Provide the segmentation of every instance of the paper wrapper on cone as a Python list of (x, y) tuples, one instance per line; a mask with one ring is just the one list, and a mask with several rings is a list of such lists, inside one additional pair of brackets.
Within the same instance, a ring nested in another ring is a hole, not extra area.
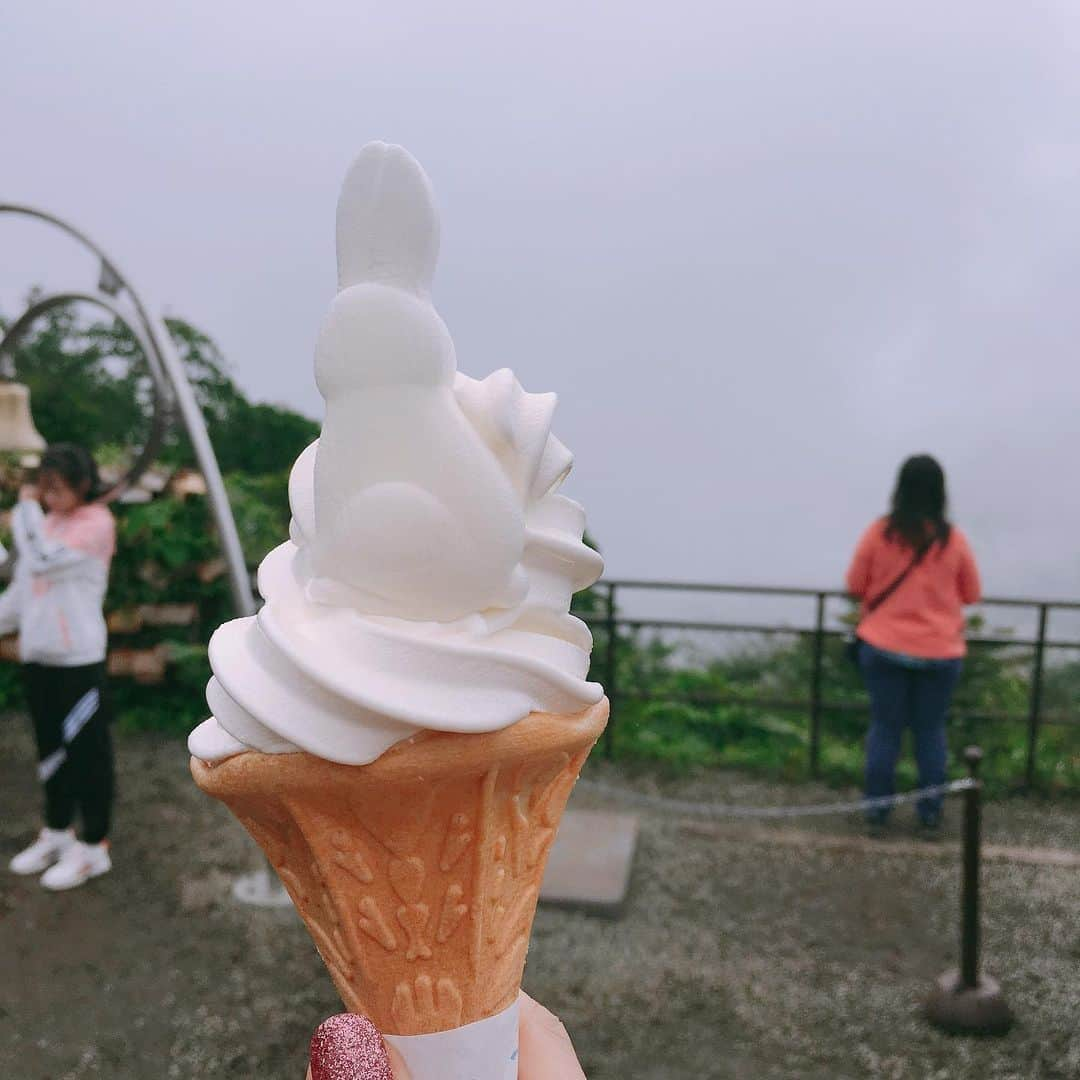
[(303, 918), (348, 1010), (368, 1016), (384, 1034), (409, 1036), (448, 1031), (503, 1013), (516, 1002), (546, 859), (567, 800), (586, 757), (606, 724), (609, 703), (605, 700), (573, 716), (535, 713), (497, 732), (473, 734), (427, 732), (393, 747), (369, 765), (346, 766), (301, 753), (275, 755), (248, 751), (212, 766), (193, 757), (192, 773), (201, 790), (225, 802), (267, 854)]

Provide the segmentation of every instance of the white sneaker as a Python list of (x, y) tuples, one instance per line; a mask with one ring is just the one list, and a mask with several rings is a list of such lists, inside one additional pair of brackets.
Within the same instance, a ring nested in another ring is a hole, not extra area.
[(45, 870), (62, 857), (63, 853), (76, 842), (73, 830), (55, 830), (48, 828), (43, 828), (35, 842), (12, 858), (9, 864), (9, 869), (16, 874), (23, 875), (38, 874)]
[(98, 844), (87, 844), (77, 840), (67, 848), (56, 863), (43, 874), (40, 882), (45, 888), (55, 891), (70, 889), (84, 884), (92, 878), (105, 874), (112, 869), (108, 842), (104, 841)]

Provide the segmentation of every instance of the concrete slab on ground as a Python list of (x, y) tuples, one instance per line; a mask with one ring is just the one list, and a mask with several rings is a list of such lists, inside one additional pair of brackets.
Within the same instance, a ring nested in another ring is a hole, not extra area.
[(616, 917), (621, 914), (627, 896), (638, 833), (638, 818), (632, 814), (604, 811), (568, 810), (564, 815), (550, 855), (541, 889), (540, 902)]

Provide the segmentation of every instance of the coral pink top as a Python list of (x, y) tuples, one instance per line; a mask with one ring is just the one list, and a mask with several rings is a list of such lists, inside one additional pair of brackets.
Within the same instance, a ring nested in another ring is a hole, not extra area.
[(930, 659), (958, 658), (966, 654), (963, 605), (976, 603), (981, 598), (981, 584), (973, 554), (964, 533), (953, 525), (947, 545), (943, 547), (937, 542), (909, 574), (899, 587), (870, 614), (865, 614), (865, 603), (884, 592), (909, 564), (915, 552), (898, 539), (886, 539), (887, 517), (875, 521), (862, 535), (846, 576), (848, 590), (863, 602), (864, 614), (857, 631), (860, 639), (880, 649)]

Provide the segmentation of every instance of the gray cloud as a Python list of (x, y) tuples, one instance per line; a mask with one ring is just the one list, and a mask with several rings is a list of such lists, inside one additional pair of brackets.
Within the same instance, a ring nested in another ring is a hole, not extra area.
[[(4, 13), (5, 39), (19, 43), (0, 68), (5, 139), (0, 194), (50, 207), (91, 231), (167, 307), (215, 335), (251, 394), (321, 412), (310, 369), (315, 330), (333, 291), (332, 212), (342, 171), (361, 143), (377, 136), (406, 144), (431, 173), (444, 213), (444, 242), (436, 296), (468, 374), (511, 365), (530, 389), (560, 391), (559, 431), (579, 460), (569, 491), (584, 501), (614, 574), (834, 585), (860, 527), (883, 506), (898, 460), (917, 449), (939, 453), (950, 472), (956, 515), (971, 535), (992, 592), (1080, 596), (1076, 551), (1080, 517), (1070, 466), (1080, 450), (1076, 420), (1080, 180), (1080, 12), (1073, 4), (798, 2), (718, 4), (362, 5), (335, 2), (301, 5), (195, 4), (171, 11), (134, 3), (21, 5)], [(7, 311), (28, 282), (90, 272), (38, 244), (29, 227), (0, 223), (0, 296)]]

